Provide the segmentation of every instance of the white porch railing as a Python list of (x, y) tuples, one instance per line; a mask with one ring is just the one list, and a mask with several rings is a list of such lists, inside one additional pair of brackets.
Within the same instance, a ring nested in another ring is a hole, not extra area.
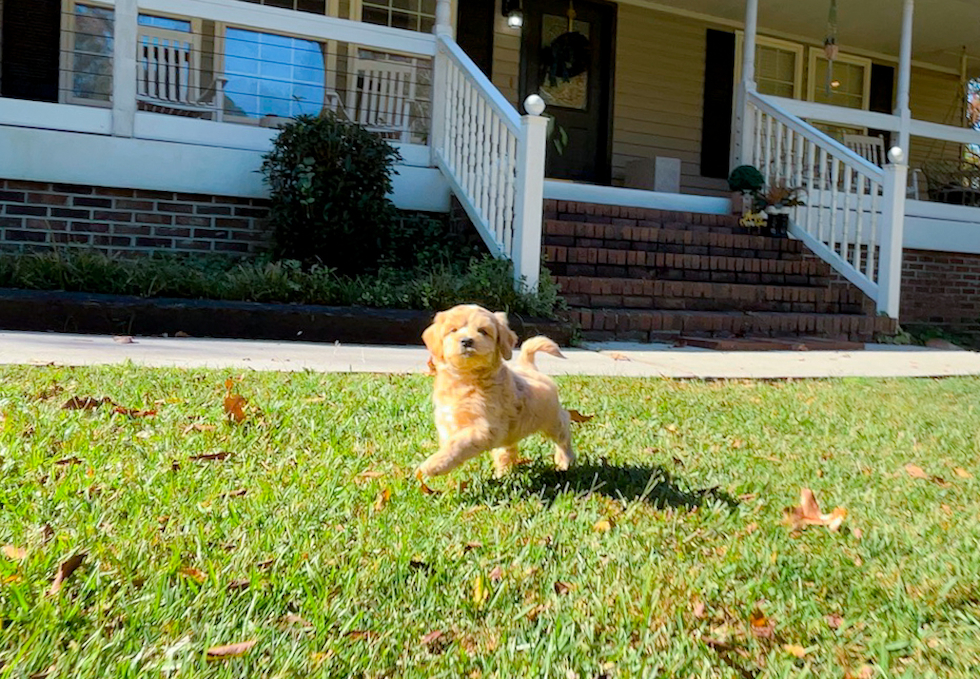
[[(539, 280), (547, 120), (541, 117), (543, 101), (533, 115), (520, 116), (455, 41), (445, 35), (438, 35), (434, 71), (433, 135), (430, 141), (434, 163), (442, 170), (467, 214), (494, 255), (513, 259), (517, 281), (522, 279), (529, 288), (536, 289)], [(528, 106), (535, 107), (530, 97)]]
[(805, 192), (805, 205), (794, 208), (791, 228), (793, 235), (804, 241), (811, 250), (876, 301), (879, 311), (897, 316), (907, 166), (900, 156), (884, 169), (868, 162), (843, 145), (782, 108), (767, 97), (749, 91), (744, 93), (745, 106), (741, 152), (742, 162), (753, 165), (761, 171), (768, 186), (784, 184), (789, 187), (801, 187)]

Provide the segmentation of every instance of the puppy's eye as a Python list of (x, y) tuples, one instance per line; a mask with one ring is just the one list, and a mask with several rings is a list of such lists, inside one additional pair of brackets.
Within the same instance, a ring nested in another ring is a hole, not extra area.
[(457, 328), (452, 328), (449, 330), (449, 334), (451, 334), (457, 332)]
[(480, 334), (484, 336), (489, 336), (489, 332), (485, 328), (481, 328), (478, 330), (479, 334)]

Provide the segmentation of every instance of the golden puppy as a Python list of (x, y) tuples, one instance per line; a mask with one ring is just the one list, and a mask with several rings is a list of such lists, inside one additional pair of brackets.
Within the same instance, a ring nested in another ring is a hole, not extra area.
[(518, 460), (517, 443), (534, 432), (541, 432), (555, 443), (555, 462), (558, 469), (565, 470), (573, 463), (569, 413), (560, 405), (556, 385), (549, 377), (539, 372), (534, 365), (534, 354), (539, 351), (563, 358), (558, 346), (550, 339), (540, 336), (524, 341), (516, 365), (509, 366), (503, 362), (510, 358), (518, 337), (509, 327), (504, 312), (493, 313), (477, 305), (460, 305), (436, 315), (432, 325), (425, 330), (422, 337), (432, 356), (436, 373), (433, 398), (436, 424), (440, 442), (439, 451), (423, 462), (419, 469), (419, 475), (438, 475), (447, 473), (465, 461), (491, 450), (497, 477), (506, 472)]

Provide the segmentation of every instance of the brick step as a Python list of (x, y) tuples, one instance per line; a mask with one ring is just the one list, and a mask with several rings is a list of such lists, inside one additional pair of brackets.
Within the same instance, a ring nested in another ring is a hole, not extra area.
[(616, 278), (556, 277), (563, 297), (571, 307), (622, 309), (694, 310), (703, 311), (756, 311), (834, 314), (852, 314), (873, 313), (873, 305), (861, 291), (853, 287), (838, 286), (812, 287), (777, 285), (756, 285), (684, 281), (644, 280)]
[(702, 232), (658, 226), (631, 226), (548, 220), (543, 225), (543, 244), (554, 246), (661, 252), (666, 253), (747, 257), (752, 258), (797, 260), (802, 258), (804, 250), (802, 243), (794, 239), (741, 234)]
[(578, 221), (599, 224), (612, 224), (632, 226), (672, 225), (676, 228), (705, 232), (728, 233), (739, 229), (737, 216), (721, 215), (592, 204), (563, 201), (545, 200), (543, 208), (543, 213), (546, 220)]
[(647, 341), (673, 340), (682, 335), (701, 337), (800, 337), (818, 336), (827, 339), (866, 342), (872, 341), (877, 334), (892, 335), (896, 332), (896, 322), (886, 317), (838, 314), (712, 311), (585, 309), (571, 309), (570, 320), (578, 324), (584, 339), (596, 341), (620, 340)]
[(729, 283), (812, 286), (826, 286), (832, 275), (830, 266), (821, 260), (814, 258), (790, 260), (715, 255), (654, 252), (645, 251), (546, 245), (543, 249), (545, 263), (553, 275), (675, 280)]

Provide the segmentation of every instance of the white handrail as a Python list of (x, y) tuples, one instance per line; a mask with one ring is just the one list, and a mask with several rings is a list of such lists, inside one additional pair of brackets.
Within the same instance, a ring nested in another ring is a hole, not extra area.
[(448, 35), (438, 35), (434, 69), (431, 149), (434, 164), (443, 172), (461, 205), (494, 256), (513, 259), (516, 280), (536, 290), (539, 278), (543, 201), (544, 167), (547, 120), (536, 114), (521, 117), (476, 65)]
[[(891, 314), (892, 303), (882, 304), (891, 294), (896, 275), (894, 271), (894, 231), (900, 220), (900, 207), (893, 194), (898, 183), (881, 168), (870, 163), (837, 141), (786, 111), (767, 97), (753, 92), (745, 92), (742, 147), (744, 161), (759, 168), (768, 187), (781, 184), (804, 189), (806, 204), (793, 208), (792, 233), (806, 243), (806, 245)], [(879, 283), (882, 279), (889, 288), (880, 292)]]

